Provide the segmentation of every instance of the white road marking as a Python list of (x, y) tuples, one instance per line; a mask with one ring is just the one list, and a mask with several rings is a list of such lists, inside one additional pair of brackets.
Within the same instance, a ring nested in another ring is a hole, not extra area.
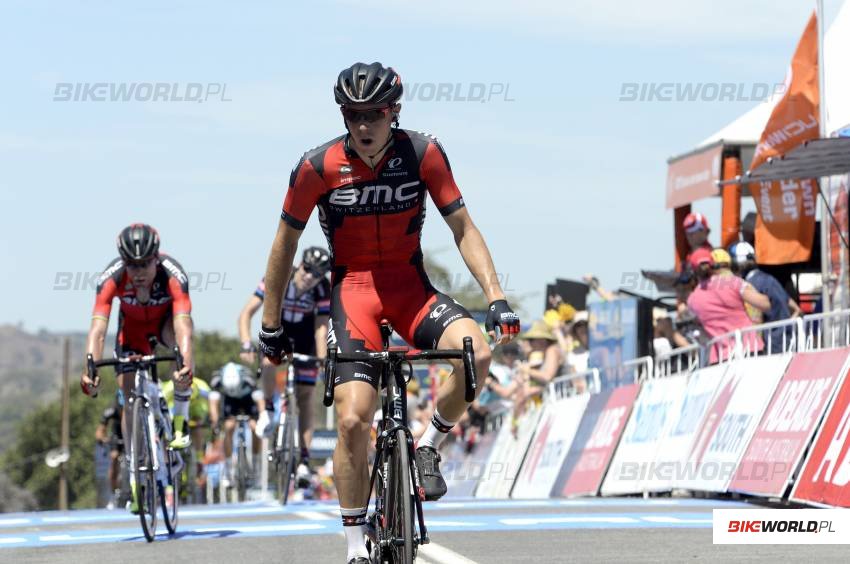
[(419, 547), (419, 554), (426, 556), (428, 560), (432, 561), (436, 564), (477, 564), (472, 560), (467, 558), (441, 545), (432, 542)]
[(322, 512), (314, 511), (301, 511), (293, 513), (294, 515), (307, 520), (332, 520), (333, 518), (330, 514)]
[(27, 524), (31, 523), (31, 519), (23, 518), (8, 518), (6, 519), (0, 519), (0, 526), (5, 526), (16, 525)]
[(594, 517), (583, 516), (579, 517), (563, 517), (541, 518), (525, 518), (501, 519), (499, 522), (505, 525), (526, 525), (547, 524), (570, 523), (638, 523), (638, 520), (630, 517)]
[[(90, 535), (74, 535), (65, 534), (61, 535), (48, 535), (39, 537), (39, 541), (44, 542), (62, 542), (88, 540), (96, 540), (120, 538), (129, 538), (127, 534), (112, 534)], [(157, 536), (167, 536), (167, 533), (158, 533)], [(134, 535), (129, 535), (131, 537)]]
[(698, 524), (713, 523), (713, 519), (696, 519), (682, 518), (670, 516), (641, 516), (641, 520), (656, 523), (666, 523), (689, 524)]
[(461, 527), (466, 527), (485, 526), (486, 523), (477, 522), (461, 521), (432, 520), (431, 520), (426, 518), (426, 526)]
[(10, 544), (23, 543), (27, 541), (27, 539), (18, 537), (8, 537), (4, 538), (0, 538), (0, 544)]
[(293, 531), (304, 530), (318, 530), (325, 529), (325, 526), (317, 523), (313, 524), (306, 523), (304, 524), (294, 524), (276, 525), (256, 526), (222, 527), (192, 528), (194, 532), (208, 533), (221, 532), (227, 532), (234, 531), (242, 533), (263, 532)]

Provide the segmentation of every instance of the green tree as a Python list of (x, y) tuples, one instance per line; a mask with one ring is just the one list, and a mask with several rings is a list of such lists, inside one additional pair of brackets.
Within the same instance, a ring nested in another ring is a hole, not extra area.
[(228, 362), (241, 362), (239, 358), (240, 344), (237, 338), (224, 336), (217, 332), (200, 332), (195, 335), (194, 343), (195, 366), (194, 373), (208, 382), (212, 373)]
[[(55, 401), (39, 408), (25, 417), (19, 424), (16, 444), (3, 456), (2, 467), (12, 481), (32, 494), (41, 510), (58, 508), (59, 469), (47, 467), (44, 458), (47, 451), (60, 447), (61, 421), (61, 401)], [(74, 508), (93, 507), (96, 502), (94, 466), (94, 433), (103, 411), (113, 400), (116, 387), (113, 372), (105, 369), (101, 372), (102, 384), (98, 398), (94, 399), (85, 396), (72, 380), (70, 399), (70, 457), (66, 465), (69, 505)], [(75, 369), (71, 374), (78, 374), (79, 369)]]

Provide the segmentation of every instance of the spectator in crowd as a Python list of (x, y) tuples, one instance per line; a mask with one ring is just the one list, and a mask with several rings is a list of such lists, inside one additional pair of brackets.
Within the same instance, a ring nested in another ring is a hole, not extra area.
[(519, 346), (514, 342), (496, 347), (493, 352), (493, 358), (485, 385), (475, 404), (477, 409), (486, 415), (496, 415), (510, 410), (513, 397), (520, 386), (520, 380), (516, 377), (517, 367), (519, 363)]
[(655, 318), (653, 347), (655, 356), (666, 354), (677, 348), (686, 346), (691, 343), (674, 327), (673, 320), (663, 309)]
[(540, 320), (534, 322), (529, 330), (519, 335), (520, 350), (524, 350), (527, 360), (517, 363), (517, 376), (520, 386), (516, 393), (512, 431), (516, 433), (519, 416), (524, 412), (529, 401), (540, 399), (546, 385), (552, 381), (560, 370), (563, 360), (563, 355), (554, 333), (544, 321)]
[[(714, 263), (711, 252), (706, 249), (698, 248), (690, 255), (690, 265), (697, 277), (698, 284), (687, 300), (688, 307), (695, 315), (709, 337), (714, 338), (736, 330), (751, 327), (752, 323), (746, 312), (745, 306), (746, 302), (764, 312), (770, 309), (769, 299), (740, 277), (714, 273)], [(734, 339), (730, 338), (715, 344), (710, 351), (710, 362), (715, 363), (722, 358), (728, 358), (734, 349)], [(761, 351), (764, 345), (758, 333), (746, 333), (742, 346), (751, 351)]]
[[(773, 322), (798, 317), (801, 313), (800, 307), (788, 294), (776, 278), (757, 268), (754, 248), (748, 243), (743, 241), (734, 244), (730, 249), (734, 270), (758, 291), (767, 296), (770, 302), (770, 309), (763, 314), (763, 322)], [(771, 329), (767, 353), (780, 352), (787, 348), (794, 334), (793, 327), (776, 327)]]
[(584, 282), (604, 301), (612, 301), (617, 297), (615, 292), (609, 291), (602, 287), (598, 278), (592, 274), (588, 274), (583, 277)]
[(691, 265), (691, 257), (694, 252), (699, 249), (704, 249), (709, 252), (713, 249), (708, 240), (708, 235), (710, 232), (709, 224), (705, 216), (700, 213), (689, 213), (685, 218), (683, 222), (683, 226), (690, 251), (684, 263), (683, 268)]
[[(571, 340), (571, 346), (566, 355), (565, 366), (565, 374), (576, 374), (588, 371), (589, 352), (588, 316), (586, 312), (580, 312), (576, 317), (570, 332)], [(585, 379), (578, 379), (573, 381), (573, 386), (579, 394), (587, 390), (587, 384)]]

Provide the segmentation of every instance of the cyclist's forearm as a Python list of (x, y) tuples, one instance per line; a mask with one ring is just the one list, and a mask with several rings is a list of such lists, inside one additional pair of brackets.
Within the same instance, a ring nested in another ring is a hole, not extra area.
[(290, 278), (292, 267), (292, 262), (297, 249), (297, 245), (301, 232), (290, 227), (281, 220), (269, 256), (265, 278), (266, 293), (263, 306), (262, 325), (266, 327), (278, 327), (280, 323), (280, 315), (282, 298), (284, 289)]
[(100, 360), (102, 357), (105, 340), (108, 324), (108, 320), (95, 316), (92, 320), (87, 340), (86, 350), (87, 354), (91, 354), (95, 360)]
[(484, 292), (488, 302), (505, 298), (490, 252), (480, 232), (475, 225), (470, 222), (460, 233), (455, 236), (456, 243), (467, 266)]
[(174, 322), (174, 326), (176, 343), (183, 357), (184, 365), (193, 368), (193, 350), (192, 346), (193, 328), (193, 323), (191, 317), (187, 315), (180, 315), (175, 318)]

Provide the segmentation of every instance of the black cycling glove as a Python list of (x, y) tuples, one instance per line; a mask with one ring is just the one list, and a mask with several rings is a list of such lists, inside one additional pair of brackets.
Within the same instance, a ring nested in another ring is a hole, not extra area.
[(282, 326), (277, 328), (272, 328), (262, 327), (259, 333), (259, 349), (273, 364), (279, 364), (283, 356), (292, 352), (291, 343), (289, 338), (285, 334)]
[(485, 328), (487, 332), (495, 331), (495, 340), (499, 341), (502, 335), (509, 335), (512, 337), (518, 334), (520, 326), (519, 316), (513, 312), (506, 300), (502, 299), (493, 301), (489, 306), (487, 316), (485, 322)]

